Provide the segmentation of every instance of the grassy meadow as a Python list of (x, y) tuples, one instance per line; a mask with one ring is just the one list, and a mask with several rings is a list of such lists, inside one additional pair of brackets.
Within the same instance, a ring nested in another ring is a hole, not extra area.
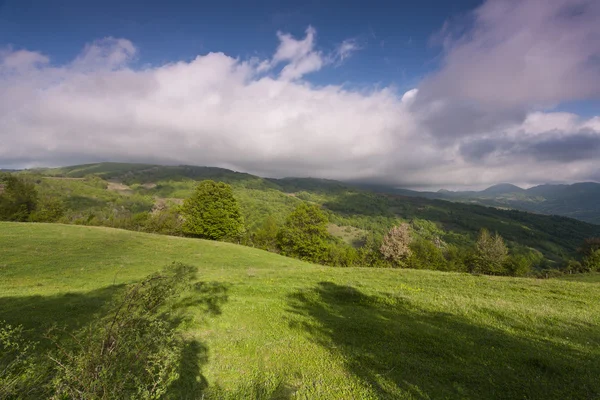
[(336, 268), (314, 265), (256, 249), (224, 243), (140, 233), (108, 228), (53, 224), (11, 223), (0, 222), (0, 319), (14, 325), (22, 324), (32, 338), (39, 338), (52, 323), (75, 330), (102, 312), (108, 301), (126, 284), (135, 282), (175, 260), (198, 267), (198, 278), (210, 287), (187, 311), (196, 317), (181, 328), (187, 344), (181, 355), (181, 376), (168, 395), (172, 398), (291, 399), (431, 399), (449, 398), (564, 399), (600, 399), (600, 281), (596, 275), (544, 280), (495, 277), (421, 270), (358, 268)]

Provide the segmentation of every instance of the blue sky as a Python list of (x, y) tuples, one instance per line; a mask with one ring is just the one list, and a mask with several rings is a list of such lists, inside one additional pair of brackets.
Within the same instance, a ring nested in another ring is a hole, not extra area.
[(152, 0), (106, 1), (72, 0), (6, 0), (0, 2), (0, 38), (3, 43), (49, 54), (56, 63), (66, 62), (76, 56), (86, 43), (108, 36), (128, 38), (139, 48), (138, 63), (162, 64), (168, 62), (195, 58), (196, 55), (214, 51), (245, 58), (257, 55), (267, 58), (278, 44), (275, 32), (282, 31), (301, 36), (309, 24), (318, 30), (319, 48), (332, 48), (345, 39), (354, 38), (361, 47), (360, 55), (334, 70), (321, 71), (309, 78), (313, 81), (322, 84), (394, 84), (402, 88), (413, 87), (422, 76), (438, 66), (440, 47), (430, 44), (431, 36), (438, 31), (448, 18), (459, 16), (478, 5), (481, 1), (466, 0), (458, 1), (423, 0), (416, 2), (382, 1), (310, 1), (306, 2), (258, 1), (254, 2), (232, 1), (211, 2), (174, 0), (168, 2)]
[(305, 176), (378, 182), (417, 188), (476, 188), (502, 182), (524, 185), (600, 180), (600, 2), (594, 0), (363, 1), (253, 2), (232, 1), (210, 2), (174, 1), (0, 0), (0, 168), (62, 165), (100, 161), (120, 161), (219, 166), (266, 176)]

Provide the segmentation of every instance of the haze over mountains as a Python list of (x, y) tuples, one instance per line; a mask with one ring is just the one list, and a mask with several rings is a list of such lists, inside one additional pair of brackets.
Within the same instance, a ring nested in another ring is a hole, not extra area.
[(374, 190), (391, 192), (397, 194), (470, 203), (503, 208), (509, 208), (544, 214), (565, 216), (600, 225), (600, 184), (595, 182), (579, 182), (571, 184), (544, 184), (525, 189), (515, 185), (507, 183), (497, 184), (480, 191), (452, 191), (442, 189), (436, 192), (370, 186)]

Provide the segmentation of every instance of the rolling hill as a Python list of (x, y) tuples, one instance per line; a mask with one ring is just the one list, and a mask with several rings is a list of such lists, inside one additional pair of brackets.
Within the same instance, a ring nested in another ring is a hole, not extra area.
[[(500, 233), (515, 251), (534, 249), (542, 253), (551, 267), (577, 255), (577, 249), (586, 238), (600, 235), (600, 226), (558, 216), (549, 216), (485, 206), (411, 196), (403, 191), (396, 193), (380, 193), (377, 188), (371, 187), (367, 190), (336, 181), (322, 179), (300, 178), (269, 179), (219, 168), (190, 166), (170, 166), (118, 163), (100, 163), (59, 168), (23, 171), (34, 179), (42, 196), (59, 198), (67, 205), (69, 221), (78, 224), (120, 226), (118, 222), (121, 215), (145, 212), (170, 204), (177, 204), (191, 195), (197, 180), (212, 179), (231, 184), (242, 209), (249, 232), (260, 227), (269, 215), (281, 223), (301, 200), (321, 205), (328, 213), (332, 231), (350, 244), (360, 246), (368, 235), (381, 236), (392, 226), (400, 221), (413, 221), (424, 237), (439, 237), (445, 242), (462, 248), (472, 245), (480, 229), (484, 228)], [(516, 189), (511, 185), (502, 185), (489, 190), (496, 196), (500, 193)]]
[[(359, 268), (335, 268), (313, 265), (256, 249), (231, 244), (149, 234), (106, 228), (54, 224), (0, 223), (0, 321), (24, 325), (30, 337), (38, 339), (54, 323), (73, 331), (89, 322), (126, 283), (135, 282), (175, 260), (197, 266), (199, 278), (217, 289), (202, 302), (215, 306), (219, 311), (210, 313), (206, 307), (192, 306), (188, 311), (197, 318), (181, 329), (188, 344), (181, 356), (181, 376), (168, 393), (168, 398), (207, 399), (415, 399), (420, 398), (495, 399), (591, 399), (600, 397), (600, 287), (596, 275), (580, 276), (582, 281), (506, 278), (415, 270)], [(41, 347), (50, 345), (42, 339)]]

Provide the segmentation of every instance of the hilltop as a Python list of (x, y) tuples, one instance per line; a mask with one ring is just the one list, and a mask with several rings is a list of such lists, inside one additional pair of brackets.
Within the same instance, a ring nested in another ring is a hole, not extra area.
[(588, 399), (600, 396), (598, 376), (600, 372), (600, 285), (590, 282), (491, 277), (427, 271), (362, 268), (332, 268), (305, 263), (260, 250), (231, 244), (132, 232), (117, 229), (49, 224), (0, 223), (0, 320), (25, 326), (31, 337), (37, 338), (54, 322), (71, 330), (86, 324), (120, 290), (121, 284), (133, 282), (176, 260), (197, 266), (200, 281), (211, 282), (214, 295), (204, 300), (220, 308), (220, 314), (207, 314), (204, 307), (191, 308), (197, 322), (185, 325), (182, 332), (189, 343), (182, 357), (182, 377), (171, 390), (169, 398), (268, 399), (307, 398), (331, 399), (344, 398), (471, 398)]

